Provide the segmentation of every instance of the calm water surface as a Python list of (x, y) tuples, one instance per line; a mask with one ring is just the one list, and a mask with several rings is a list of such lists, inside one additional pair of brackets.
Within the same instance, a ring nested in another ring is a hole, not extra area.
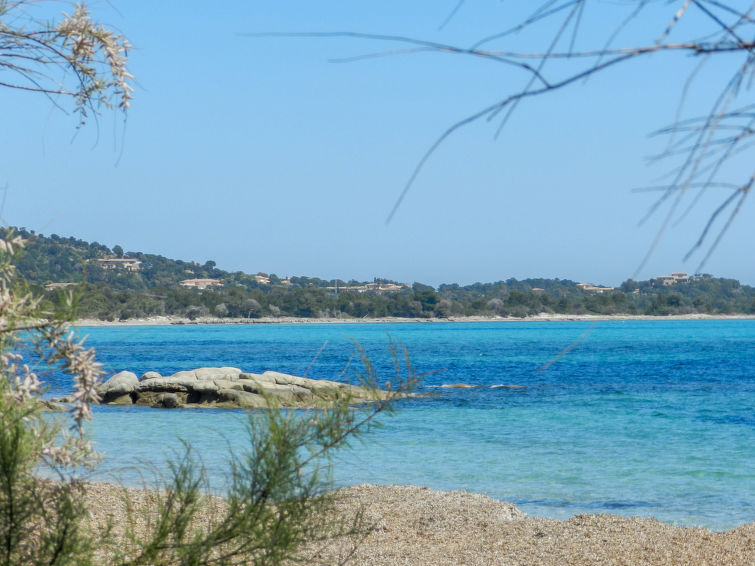
[[(230, 365), (257, 373), (269, 369), (318, 378), (337, 377), (355, 351), (354, 340), (359, 341), (387, 379), (392, 373), (389, 338), (407, 346), (417, 372), (429, 372), (420, 389), (436, 396), (400, 402), (401, 410), (337, 457), (333, 475), (337, 485), (372, 483), (425, 485), (442, 490), (463, 489), (514, 502), (529, 514), (561, 518), (584, 512), (654, 516), (666, 522), (724, 530), (755, 519), (755, 321), (629, 321), (625, 322), (443, 323), (126, 327), (82, 328), (109, 371), (131, 370), (138, 374), (152, 369), (163, 374), (196, 367)], [(165, 469), (166, 457), (180, 448), (179, 437), (190, 442), (201, 456), (214, 486), (222, 488), (228, 447), (243, 447), (245, 416), (239, 411), (204, 410), (166, 411), (140, 408), (98, 407), (90, 431), (105, 457), (97, 477), (135, 484)], [(54, 392), (68, 391), (69, 383), (52, 376)], [(571, 344), (574, 349), (543, 370), (545, 365)], [(473, 389), (453, 389), (440, 386), (460, 383), (480, 386)]]

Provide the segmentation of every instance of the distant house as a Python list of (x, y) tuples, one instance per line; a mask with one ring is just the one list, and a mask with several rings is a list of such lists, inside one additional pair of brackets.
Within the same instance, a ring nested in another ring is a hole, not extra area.
[(687, 273), (683, 272), (675, 272), (669, 275), (663, 275), (655, 277), (651, 279), (651, 283), (655, 286), (670, 286), (675, 285), (678, 283), (687, 283), (691, 280)]
[(224, 281), (218, 279), (187, 279), (179, 282), (179, 285), (186, 288), (193, 288), (203, 290), (211, 287), (222, 286)]
[(255, 275), (254, 274), (254, 279), (257, 283), (262, 284), (269, 285), (270, 283), (270, 279), (268, 275), (264, 273), (260, 272)]
[(652, 278), (652, 284), (655, 286), (669, 286), (677, 284), (675, 278), (671, 275), (663, 275)]
[(394, 293), (410, 288), (406, 285), (402, 284), (373, 282), (362, 285), (345, 285), (329, 286), (325, 289), (336, 293), (343, 292), (351, 292), (377, 294)]
[(389, 283), (379, 283), (376, 290), (379, 294), (386, 293), (392, 293), (399, 292), (410, 287), (406, 286), (408, 285)]
[(608, 292), (611, 292), (615, 289), (612, 287), (605, 287), (597, 286), (592, 283), (578, 283), (577, 287), (587, 292), (597, 293), (600, 294)]
[(106, 270), (124, 269), (128, 271), (138, 271), (142, 262), (139, 260), (131, 258), (108, 258), (106, 259), (97, 259), (96, 262), (102, 268)]

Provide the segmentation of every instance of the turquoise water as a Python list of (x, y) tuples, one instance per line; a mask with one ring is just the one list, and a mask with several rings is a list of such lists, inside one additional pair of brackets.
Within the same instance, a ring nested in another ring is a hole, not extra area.
[[(666, 522), (724, 530), (755, 519), (755, 321), (631, 321), (623, 322), (411, 323), (397, 324), (116, 327), (83, 329), (108, 370), (155, 371), (165, 374), (201, 366), (230, 365), (257, 372), (268, 369), (323, 378), (338, 376), (359, 342), (387, 378), (393, 370), (387, 348), (390, 338), (407, 346), (417, 372), (429, 372), (420, 389), (436, 396), (400, 402), (400, 411), (335, 458), (334, 479), (338, 486), (365, 482), (425, 485), (439, 489), (463, 489), (514, 502), (529, 514), (561, 518), (584, 512), (652, 516)], [(180, 448), (179, 437), (190, 441), (201, 455), (214, 486), (222, 487), (228, 449), (244, 444), (244, 413), (236, 411), (204, 410), (165, 411), (139, 408), (98, 407), (91, 430), (98, 447), (105, 455), (98, 477), (134, 484), (164, 470), (166, 457)], [(66, 391), (69, 384), (52, 377), (53, 391)], [(473, 389), (450, 389), (439, 386), (462, 383), (480, 386)], [(568, 346), (568, 354), (543, 368)], [(495, 388), (502, 384), (523, 386), (519, 388)]]

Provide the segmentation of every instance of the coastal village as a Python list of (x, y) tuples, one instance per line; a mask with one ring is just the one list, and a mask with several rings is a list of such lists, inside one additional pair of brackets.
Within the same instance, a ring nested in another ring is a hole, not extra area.
[(487, 283), (426, 285), (418, 282), (408, 283), (377, 277), (369, 281), (325, 279), (260, 272), (250, 274), (219, 269), (213, 260), (202, 263), (172, 259), (149, 253), (124, 251), (119, 245), (111, 249), (102, 244), (54, 235), (49, 237), (15, 227), (14, 232), (29, 240), (17, 269), (34, 288), (39, 288), (51, 308), (71, 293), (81, 297), (77, 304), (82, 318), (105, 320), (124, 320), (166, 316), (195, 320), (226, 320), (299, 318), (352, 320), (368, 318), (457, 319), (472, 317), (523, 318), (535, 316), (598, 315), (651, 316), (737, 314), (755, 314), (755, 289), (737, 281), (702, 273), (692, 275), (682, 271), (660, 274), (643, 281), (628, 280), (617, 286), (555, 278), (508, 279)]
[[(703, 277), (700, 273), (690, 277), (686, 272), (675, 272), (669, 275), (662, 275), (654, 277), (649, 280), (654, 287), (663, 286), (671, 286), (679, 284), (689, 283), (691, 279)], [(614, 291), (615, 287), (600, 286), (590, 283), (578, 283), (577, 287), (587, 292), (602, 294)], [(641, 290), (635, 289), (633, 293), (638, 294)]]
[[(345, 283), (332, 285), (324, 287), (327, 291), (335, 294), (348, 292), (377, 294), (396, 293), (410, 289), (411, 285), (399, 283), (375, 281), (375, 282), (354, 285)], [(105, 270), (123, 270), (129, 272), (137, 272), (141, 270), (143, 263), (137, 259), (123, 258), (107, 258), (95, 260), (98, 266)], [(701, 273), (691, 276), (684, 272), (675, 272), (668, 275), (660, 275), (649, 279), (653, 287), (665, 287), (688, 283), (696, 278), (702, 278)], [(189, 278), (178, 281), (178, 285), (183, 288), (200, 290), (221, 287), (225, 284), (224, 280), (219, 278)], [(617, 288), (582, 282), (575, 284), (577, 288), (588, 293), (602, 294), (613, 292)], [(253, 276), (255, 282), (261, 285), (273, 285), (290, 286), (292, 282), (290, 277), (286, 277), (275, 283), (271, 282), (270, 275), (260, 272)], [(73, 282), (46, 283), (44, 287), (48, 291), (72, 286), (78, 284)], [(544, 292), (544, 288), (532, 287), (531, 291), (535, 293)], [(641, 290), (635, 289), (633, 293), (638, 294)]]
[[(328, 285), (324, 287), (327, 291), (335, 294), (347, 292), (380, 294), (389, 293), (397, 293), (411, 288), (409, 284), (379, 281), (377, 279), (371, 283), (351, 284), (336, 281), (334, 285)], [(103, 270), (122, 270), (128, 272), (138, 272), (152, 265), (135, 258), (123, 258), (111, 257), (94, 259), (95, 264)], [(649, 279), (653, 287), (670, 286), (688, 283), (696, 278), (702, 278), (702, 274), (689, 275), (685, 272), (674, 272), (669, 275), (660, 275)], [(220, 278), (188, 278), (179, 281), (178, 285), (184, 288), (202, 290), (222, 286), (226, 283)], [(253, 276), (254, 281), (261, 285), (280, 285), (286, 287), (292, 284), (291, 276), (280, 279), (274, 276), (274, 281), (267, 273), (259, 272)], [(603, 294), (613, 292), (615, 287), (605, 286), (583, 282), (575, 284), (577, 288), (589, 293)], [(67, 283), (48, 283), (44, 289), (51, 290), (76, 284), (69, 282)], [(544, 292), (544, 288), (532, 287), (531, 292)], [(635, 289), (633, 293), (639, 293), (639, 289)]]

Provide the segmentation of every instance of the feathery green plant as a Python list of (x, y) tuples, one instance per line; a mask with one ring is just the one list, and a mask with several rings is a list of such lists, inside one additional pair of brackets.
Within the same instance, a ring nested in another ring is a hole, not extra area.
[[(406, 352), (392, 345), (396, 376), (388, 383), (389, 397), (379, 394), (379, 375), (363, 350), (359, 349), (364, 372), (354, 377), (373, 394), (371, 401), (354, 407), (346, 396), (309, 411), (280, 409), (273, 398), (268, 398), (268, 409), (249, 413), (249, 444), (245, 453), (229, 455), (229, 488), (222, 506), (213, 505), (204, 473), (188, 443), (181, 457), (173, 462), (169, 478), (145, 514), (129, 513), (134, 523), (125, 526), (125, 537), (115, 536), (112, 528), (100, 533), (88, 531), (85, 485), (75, 473), (82, 466), (96, 466), (97, 456), (85, 437), (84, 422), (91, 417), (90, 405), (97, 400), (96, 388), (102, 373), (92, 349), (88, 349), (69, 330), (65, 318), (40, 311), (37, 301), (14, 286), (12, 256), (24, 241), (16, 238), (0, 241), (0, 566), (23, 564), (72, 564), (109, 563), (127, 565), (277, 564), (303, 559), (302, 550), (336, 537), (365, 531), (360, 515), (345, 520), (334, 517), (329, 468), (332, 453), (373, 424), (376, 415), (393, 409), (394, 401), (413, 388), (417, 382)], [(29, 343), (45, 365), (58, 367), (73, 377), (75, 393), (67, 415), (45, 412), (42, 383), (20, 352)], [(53, 472), (55, 480), (41, 480), (37, 472), (41, 464)], [(207, 505), (217, 510), (206, 523), (201, 517)]]

